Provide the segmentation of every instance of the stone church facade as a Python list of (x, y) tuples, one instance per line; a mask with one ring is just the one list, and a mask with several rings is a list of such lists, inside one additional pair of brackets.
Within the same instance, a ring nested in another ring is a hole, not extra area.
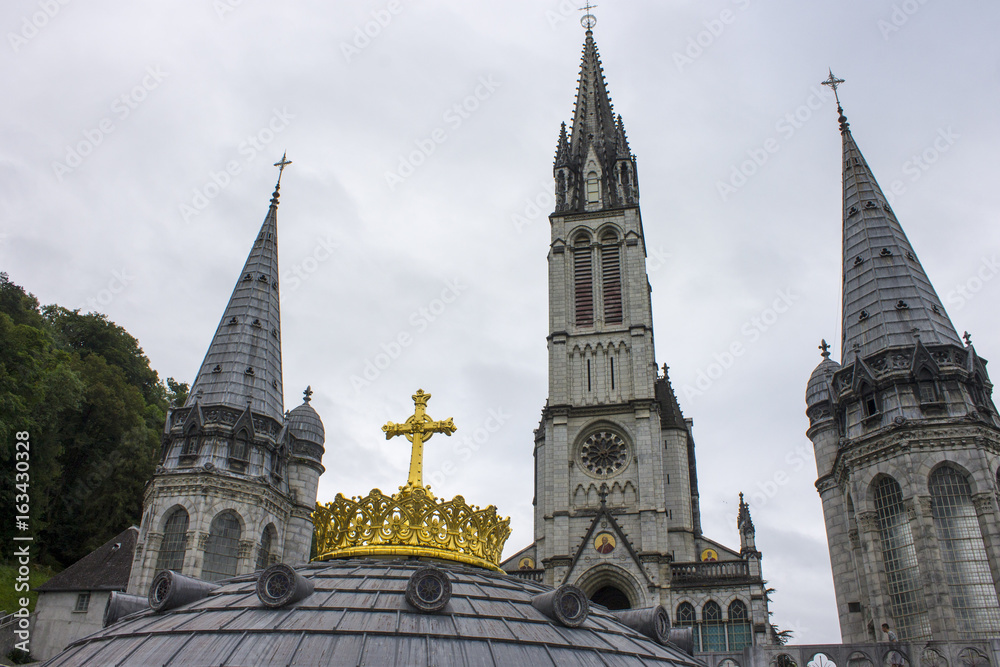
[(551, 585), (576, 584), (593, 600), (614, 609), (666, 606), (677, 625), (692, 625), (700, 651), (737, 651), (748, 645), (772, 643), (773, 637), (752, 520), (742, 497), (737, 521), (742, 543), (734, 550), (702, 535), (692, 423), (681, 412), (664, 365), (661, 371), (655, 358), (651, 306), (636, 161), (630, 149), (622, 118), (613, 113), (593, 33), (586, 31), (577, 98), (571, 133), (562, 125), (554, 165), (556, 209), (550, 217), (549, 278), (549, 394), (535, 438), (535, 501), (534, 542), (503, 563), (505, 571)]
[(309, 560), (312, 531), (311, 513), (315, 506), (325, 440), (322, 421), (309, 403), (312, 391), (306, 390), (304, 403), (285, 414), (283, 406), (277, 240), (277, 213), (280, 179), (267, 214), (184, 405), (170, 409), (163, 432), (161, 461), (145, 492), (143, 515), (127, 592), (144, 595), (157, 572), (166, 569), (212, 581), (260, 570), (275, 562), (300, 563)]

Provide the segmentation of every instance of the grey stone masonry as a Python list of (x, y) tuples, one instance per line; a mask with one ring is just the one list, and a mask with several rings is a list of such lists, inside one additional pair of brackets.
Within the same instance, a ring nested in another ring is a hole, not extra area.
[(736, 551), (702, 536), (691, 420), (684, 419), (664, 366), (662, 375), (655, 360), (651, 300), (635, 164), (620, 117), (614, 116), (593, 34), (587, 31), (571, 134), (561, 128), (554, 169), (557, 210), (550, 216), (551, 236), (548, 258), (549, 316), (549, 394), (535, 438), (535, 541), (501, 564), (507, 573), (549, 585), (574, 584), (600, 604), (634, 608), (663, 604), (675, 615), (678, 605), (691, 606), (700, 619), (707, 612), (710, 622), (726, 622), (731, 608), (740, 633), (733, 644), (772, 642), (765, 591), (748, 508), (741, 506), (741, 549)]
[(997, 491), (1000, 478), (1000, 418), (991, 398), (992, 382), (968, 335), (963, 344), (851, 134), (841, 109), (840, 124), (844, 147), (843, 348), (841, 365), (829, 359), (828, 345), (822, 345), (824, 359), (811, 375), (805, 397), (810, 425), (807, 434), (815, 448), (818, 478), (815, 484), (822, 500), (842, 637), (847, 644), (877, 640), (882, 623), (888, 623), (901, 640), (967, 641), (1000, 637), (1000, 582)]

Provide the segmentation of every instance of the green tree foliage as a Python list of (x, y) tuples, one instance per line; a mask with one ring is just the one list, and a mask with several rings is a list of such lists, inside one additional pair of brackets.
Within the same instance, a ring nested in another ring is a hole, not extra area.
[[(40, 561), (66, 567), (130, 525), (137, 524), (141, 515), (142, 492), (156, 465), (167, 402), (187, 394), (187, 385), (169, 380), (169, 388), (161, 382), (137, 342), (129, 333), (98, 313), (83, 314), (53, 305), (41, 309), (36, 299), (0, 273), (0, 463), (6, 471), (13, 468), (15, 433), (26, 430), (31, 433), (31, 532), (36, 538)], [(16, 491), (10, 474), (0, 478), (0, 507), (11, 508)], [(0, 553), (8, 558), (14, 527), (8, 521), (0, 526)]]

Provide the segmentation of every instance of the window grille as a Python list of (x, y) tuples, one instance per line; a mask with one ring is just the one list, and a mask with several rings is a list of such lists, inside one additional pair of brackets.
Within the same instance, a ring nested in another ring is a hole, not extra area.
[(741, 651), (744, 647), (752, 644), (752, 634), (750, 622), (746, 604), (739, 600), (735, 600), (728, 606), (728, 631), (729, 651)]
[(157, 561), (157, 570), (170, 570), (181, 572), (185, 557), (189, 516), (185, 509), (177, 508), (169, 516), (165, 524), (162, 543)]
[(694, 608), (690, 603), (684, 602), (678, 606), (676, 619), (678, 627), (692, 627), (693, 635), (693, 645), (696, 651), (700, 649), (700, 627), (696, 620), (696, 616)]
[(702, 613), (703, 628), (702, 639), (703, 637), (702, 650), (712, 652), (722, 652), (726, 651), (726, 629), (722, 617), (722, 611), (719, 605), (713, 601), (709, 601), (704, 605)]
[(214, 581), (234, 576), (237, 572), (238, 560), (238, 546), (241, 535), (241, 531), (239, 521), (233, 513), (227, 511), (219, 514), (214, 518), (211, 524), (209, 537), (206, 545), (204, 565), (201, 578), (208, 581)]
[(971, 489), (964, 475), (951, 466), (943, 466), (930, 475), (929, 485), (932, 501), (932, 514), (938, 538), (944, 573), (948, 585), (959, 634), (962, 639), (990, 638), (1000, 634), (1000, 611), (978, 518), (971, 497)]
[(923, 601), (923, 591), (919, 581), (919, 573), (915, 547), (899, 484), (891, 478), (885, 476), (876, 484), (875, 499), (882, 553), (888, 587), (889, 608), (896, 623), (896, 630), (900, 640), (908, 641), (931, 636), (929, 621)]

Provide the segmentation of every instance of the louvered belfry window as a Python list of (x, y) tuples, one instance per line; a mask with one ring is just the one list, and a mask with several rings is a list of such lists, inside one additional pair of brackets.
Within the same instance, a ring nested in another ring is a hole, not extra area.
[(579, 236), (576, 241), (573, 253), (575, 322), (576, 326), (593, 326), (594, 320), (593, 260), (589, 240), (586, 236)]
[(623, 320), (622, 291), (620, 249), (617, 243), (617, 236), (612, 232), (606, 232), (602, 238), (601, 258), (602, 264), (602, 280), (605, 324), (620, 324)]

